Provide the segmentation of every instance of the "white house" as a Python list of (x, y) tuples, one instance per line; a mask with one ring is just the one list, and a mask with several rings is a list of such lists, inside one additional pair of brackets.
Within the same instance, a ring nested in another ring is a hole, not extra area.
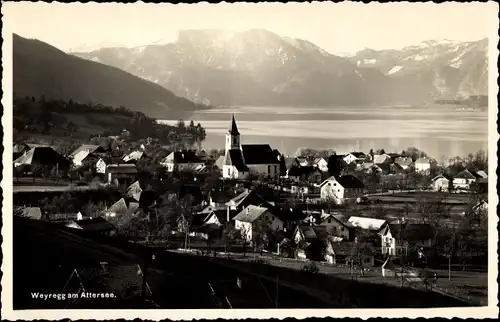
[(474, 172), (470, 170), (466, 169), (456, 175), (453, 179), (453, 189), (457, 191), (464, 190), (469, 190), (472, 183), (476, 182), (479, 176)]
[(95, 165), (97, 174), (98, 173), (104, 174), (106, 173), (106, 169), (107, 165), (105, 161), (101, 158), (99, 158)]
[(417, 159), (414, 164), (415, 164), (415, 171), (418, 172), (429, 172), (431, 169), (435, 164), (436, 163), (432, 160), (426, 157), (422, 157), (422, 158)]
[(395, 255), (406, 254), (410, 245), (426, 247), (432, 247), (433, 235), (432, 225), (427, 224), (398, 223), (400, 224), (388, 224), (377, 234), (381, 237), (382, 254)]
[(279, 178), (281, 171), (280, 167), (281, 163), (281, 155), (277, 150), (273, 150), (269, 144), (259, 144), (241, 145), (239, 132), (233, 115), (231, 126), (226, 134), (225, 155), (222, 164), (223, 178), (246, 179), (249, 174), (262, 175), (268, 178)]
[(438, 175), (431, 180), (431, 185), (433, 190), (437, 192), (445, 192), (449, 190), (449, 180), (445, 177), (442, 175)]
[(333, 176), (327, 179), (321, 183), (320, 187), (320, 191), (321, 199), (328, 200), (333, 200), (338, 203), (342, 203), (345, 198), (356, 198), (362, 195), (364, 190), (364, 186), (362, 182), (354, 176), (350, 175), (346, 175), (338, 178), (338, 179)]
[(259, 206), (249, 205), (239, 213), (233, 218), (235, 222), (235, 228), (241, 231), (242, 235), (247, 241), (252, 242), (256, 230), (263, 226), (266, 226), (273, 231), (282, 231), (284, 227), (284, 222), (277, 216), (267, 208)]
[(350, 164), (354, 162), (358, 162), (366, 160), (367, 156), (362, 152), (353, 152), (346, 154), (343, 158), (343, 160), (348, 164)]

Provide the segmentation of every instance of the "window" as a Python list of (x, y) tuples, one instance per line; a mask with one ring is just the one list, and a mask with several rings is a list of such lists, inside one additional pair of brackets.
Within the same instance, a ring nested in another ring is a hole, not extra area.
[(329, 217), (328, 222), (329, 223), (331, 223), (331, 219)]
[(235, 137), (233, 137), (233, 145), (236, 145), (237, 143), (237, 138)]
[(230, 168), (228, 168), (227, 172), (229, 177), (231, 174)]
[(344, 231), (344, 227), (342, 225), (341, 229), (342, 233)]
[(273, 214), (272, 218), (273, 222), (275, 218)]
[(276, 165), (275, 164), (274, 169), (275, 174), (278, 173), (278, 166)]
[(268, 174), (272, 173), (271, 172), (271, 167), (272, 166), (268, 165)]
[(336, 186), (338, 184), (335, 183), (332, 185)]

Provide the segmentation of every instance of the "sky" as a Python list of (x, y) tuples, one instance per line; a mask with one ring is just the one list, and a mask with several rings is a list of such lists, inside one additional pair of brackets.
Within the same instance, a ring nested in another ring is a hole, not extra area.
[(166, 42), (175, 41), (178, 31), (186, 29), (222, 29), (241, 31), (257, 28), (270, 30), (280, 35), (308, 40), (333, 54), (352, 54), (365, 48), (380, 49), (397, 49), (427, 40), (444, 39), (463, 41), (475, 41), (486, 37), (497, 29), (498, 4), (492, 3), (409, 3), (366, 4), (349, 2), (339, 3), (268, 3), (210, 4), (206, 3), (173, 5), (169, 4), (120, 4), (74, 3), (68, 4), (52, 3), (10, 2), (2, 4), (3, 19), (11, 31), (25, 37), (38, 39), (65, 51), (88, 47), (119, 46), (131, 47), (149, 44), (159, 40)]

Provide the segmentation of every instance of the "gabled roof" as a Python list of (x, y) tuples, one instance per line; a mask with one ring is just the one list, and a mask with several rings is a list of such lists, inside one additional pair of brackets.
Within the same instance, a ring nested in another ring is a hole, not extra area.
[(131, 214), (137, 210), (139, 206), (139, 203), (135, 200), (131, 198), (121, 198), (104, 212), (108, 214), (110, 213), (114, 213), (120, 215), (124, 215)]
[(225, 155), (221, 155), (223, 156), (219, 156), (217, 160), (215, 162), (215, 166), (220, 169), (222, 169), (225, 161)]
[(168, 155), (163, 161), (163, 162), (172, 161), (175, 163), (204, 163), (204, 161), (196, 155), (196, 152), (191, 150), (184, 150), (180, 151), (175, 151)]
[(391, 159), (395, 159), (401, 157), (401, 154), (397, 153), (386, 153), (386, 155), (388, 155)]
[(22, 210), (22, 215), (31, 219), (40, 220), (41, 220), (43, 216), (42, 213), (41, 209), (38, 207), (27, 207)]
[(134, 199), (138, 201), (140, 200), (141, 192), (142, 194), (143, 189), (142, 189), (139, 181), (136, 181), (133, 183), (126, 189), (125, 194), (125, 195)]
[(234, 217), (233, 219), (236, 220), (244, 222), (252, 223), (253, 222), (259, 218), (265, 213), (269, 211), (269, 209), (265, 207), (256, 206), (252, 205), (249, 205)]
[(246, 189), (246, 190), (226, 203), (226, 206), (230, 206), (237, 207), (243, 206), (244, 207), (250, 205), (259, 205), (272, 206), (272, 203), (266, 200), (258, 193), (254, 190), (252, 190)]
[(233, 135), (240, 135), (239, 131), (238, 130), (234, 116), (234, 113), (232, 116), (232, 120), (230, 128), (229, 127), (228, 133), (232, 134)]
[(338, 178), (337, 181), (342, 187), (347, 188), (364, 188), (364, 184), (358, 179), (355, 177), (351, 175), (346, 175)]
[(481, 177), (484, 178), (488, 178), (488, 176), (486, 172), (482, 170), (478, 170), (480, 171), (476, 171), (476, 174)]
[(144, 152), (142, 151), (134, 151), (129, 154), (124, 156), (123, 159), (124, 162), (137, 161), (141, 159), (141, 158), (146, 156)]
[(449, 179), (443, 175), (441, 174), (439, 175), (435, 176), (437, 177), (432, 178), (431, 182), (434, 182), (440, 179), (444, 179), (448, 181), (449, 181)]
[(395, 270), (396, 268), (396, 267), (390, 258), (391, 257), (388, 257), (381, 267), (382, 269)]
[(106, 152), (106, 149), (99, 145), (83, 144), (75, 150), (68, 156), (72, 158), (75, 156), (75, 155), (82, 151), (88, 151), (92, 153), (97, 153)]
[(389, 155), (385, 154), (381, 154), (383, 155), (374, 155), (373, 158), (373, 162), (376, 164), (381, 164), (386, 162), (391, 159)]
[(14, 164), (19, 165), (17, 164), (31, 165), (36, 163), (44, 165), (54, 165), (58, 164), (61, 166), (69, 165), (69, 161), (50, 147), (34, 147), (14, 161)]
[(357, 158), (365, 158), (366, 156), (366, 154), (362, 152), (350, 152), (352, 153), (348, 153), (350, 154)]
[(342, 220), (342, 215), (325, 214), (321, 214), (317, 220), (316, 219), (316, 224), (321, 226), (323, 224), (329, 219), (332, 219), (337, 222), (344, 226), (344, 227), (349, 228), (354, 227), (348, 222), (346, 222)]
[(115, 228), (112, 224), (107, 221), (102, 217), (97, 217), (97, 218), (78, 220), (73, 221), (74, 223), (82, 229), (86, 231), (106, 231), (115, 229)]
[(418, 164), (431, 163), (434, 161), (427, 157), (420, 157), (422, 158), (418, 158), (415, 162), (415, 164)]
[(26, 144), (17, 144), (13, 146), (13, 153), (22, 153), (30, 149), (30, 147)]
[(243, 155), (241, 151), (239, 150), (228, 150), (226, 156), (224, 160), (224, 165), (231, 165), (235, 167), (240, 172), (248, 171), (248, 167), (245, 164), (245, 160), (243, 159)]
[(299, 225), (298, 225), (296, 229), (295, 233), (299, 232), (301, 235), (301, 237), (308, 241), (325, 238), (328, 236), (328, 232), (326, 228), (327, 227), (321, 226)]
[(279, 164), (280, 162), (277, 153), (273, 151), (269, 144), (253, 144), (251, 145), (243, 145), (241, 146), (245, 163), (246, 165), (263, 164)]
[(454, 178), (459, 179), (476, 179), (480, 176), (473, 171), (468, 169), (466, 169), (457, 174)]
[(386, 224), (386, 220), (382, 219), (373, 218), (365, 217), (351, 216), (348, 221), (349, 222), (355, 227), (358, 227), (362, 229), (378, 231), (379, 230)]

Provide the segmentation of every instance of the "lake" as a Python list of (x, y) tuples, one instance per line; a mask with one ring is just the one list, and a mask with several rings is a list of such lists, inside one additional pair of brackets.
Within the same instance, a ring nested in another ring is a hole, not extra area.
[[(488, 128), (487, 111), (460, 111), (448, 106), (429, 106), (423, 107), (393, 106), (391, 107), (342, 107), (320, 108), (270, 107), (227, 107), (195, 112), (191, 117), (195, 123), (200, 123), (207, 130), (207, 137), (203, 144), (204, 149), (224, 149), (224, 138), (231, 121), (231, 114), (234, 113), (241, 136), (241, 144), (267, 143), (287, 155), (293, 155), (298, 148), (305, 147), (319, 149), (333, 149), (338, 153), (346, 153), (352, 151), (368, 152), (372, 147), (374, 150), (382, 148), (387, 152), (399, 152), (409, 147), (416, 147), (439, 160), (453, 156), (464, 156), (482, 149), (487, 150)], [(172, 124), (177, 122), (170, 120), (164, 122)]]

